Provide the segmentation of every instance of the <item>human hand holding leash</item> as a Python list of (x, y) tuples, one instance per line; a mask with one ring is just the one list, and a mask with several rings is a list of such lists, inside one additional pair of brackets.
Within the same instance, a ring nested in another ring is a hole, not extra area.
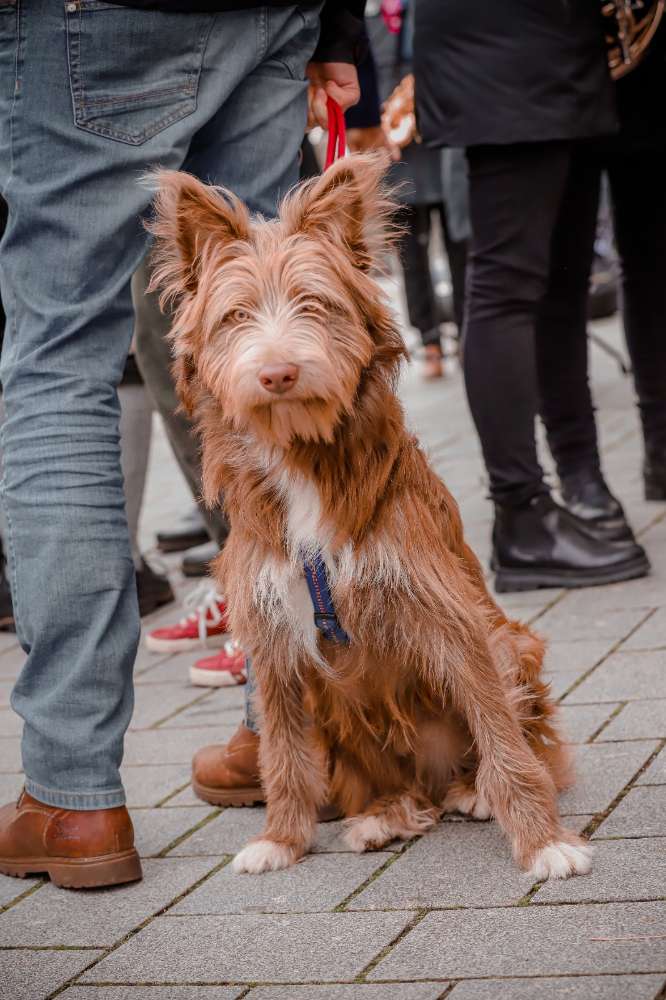
[(356, 66), (348, 63), (334, 62), (311, 62), (306, 70), (309, 81), (308, 108), (308, 130), (318, 125), (327, 130), (328, 115), (327, 98), (332, 98), (341, 108), (343, 112), (357, 103), (360, 98), (360, 90)]

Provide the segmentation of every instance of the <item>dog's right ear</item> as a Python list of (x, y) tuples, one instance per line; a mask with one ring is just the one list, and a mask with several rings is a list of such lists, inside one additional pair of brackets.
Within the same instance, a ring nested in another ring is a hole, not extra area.
[(191, 175), (179, 171), (159, 170), (149, 175), (148, 184), (156, 190), (153, 219), (145, 226), (155, 236), (154, 267), (150, 290), (161, 289), (161, 305), (196, 292), (200, 274), (208, 256), (216, 247), (247, 239), (250, 221), (247, 209), (237, 197), (225, 189), (206, 185)]

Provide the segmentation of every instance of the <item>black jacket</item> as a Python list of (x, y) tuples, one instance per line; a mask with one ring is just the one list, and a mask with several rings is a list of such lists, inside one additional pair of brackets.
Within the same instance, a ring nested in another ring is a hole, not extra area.
[[(321, 16), (321, 35), (314, 57), (321, 61), (358, 62), (365, 51), (365, 39), (363, 25), (365, 0), (325, 0)], [(115, 0), (122, 6), (168, 12), (217, 12), (252, 9), (260, 6), (285, 7), (294, 5), (294, 0), (274, 0), (267, 4), (257, 0)], [(298, 6), (316, 6), (320, 0), (303, 0)]]
[(417, 102), (420, 129), (425, 141), (432, 145), (466, 146), (570, 139), (602, 135), (616, 130), (612, 84), (608, 73), (600, 4), (594, 0), (417, 0), (414, 50)]

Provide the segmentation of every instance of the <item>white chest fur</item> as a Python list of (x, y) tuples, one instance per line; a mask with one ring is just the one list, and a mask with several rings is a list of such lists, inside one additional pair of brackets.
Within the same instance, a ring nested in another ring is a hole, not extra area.
[(305, 478), (284, 473), (280, 474), (279, 487), (284, 502), (287, 557), (283, 559), (270, 558), (263, 566), (255, 585), (256, 601), (272, 627), (288, 627), (295, 642), (305, 654), (322, 664), (318, 644), (318, 632), (314, 623), (314, 610), (303, 572), (303, 558), (320, 552), (332, 572), (334, 567), (330, 551), (332, 532), (331, 527), (323, 524), (320, 499), (315, 484)]

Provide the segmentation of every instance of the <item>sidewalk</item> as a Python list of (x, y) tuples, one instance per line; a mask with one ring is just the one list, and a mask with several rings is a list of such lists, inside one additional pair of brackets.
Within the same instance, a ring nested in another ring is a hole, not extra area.
[[(591, 347), (606, 470), (653, 562), (653, 574), (646, 579), (606, 588), (507, 595), (503, 607), (530, 622), (551, 641), (546, 665), (567, 733), (576, 747), (579, 783), (560, 802), (569, 826), (590, 834), (596, 847), (593, 873), (569, 881), (537, 886), (516, 868), (496, 824), (450, 819), (422, 839), (359, 857), (346, 851), (338, 822), (320, 826), (316, 852), (288, 871), (259, 876), (233, 875), (227, 862), (262, 825), (262, 809), (216, 810), (198, 801), (189, 790), (190, 758), (199, 745), (228, 738), (241, 717), (243, 688), (209, 691), (187, 685), (188, 655), (166, 657), (140, 650), (136, 666), (136, 709), (126, 744), (124, 777), (144, 865), (145, 880), (126, 888), (70, 893), (38, 880), (21, 881), (0, 876), (0, 999), (37, 1000), (57, 995), (69, 1000), (428, 1000), (662, 1000), (666, 995), (666, 629), (666, 504), (645, 504), (639, 471), (641, 450), (631, 385), (608, 357)], [(477, 446), (458, 373), (439, 384), (422, 384), (412, 367), (404, 379), (404, 396), (411, 421), (461, 506), (469, 541), (486, 561), (490, 516)], [(0, 634), (0, 753), (0, 800), (7, 801), (21, 789), (19, 721), (6, 705), (23, 657), (13, 637)], [(149, 479), (147, 542), (189, 502), (162, 436), (153, 450)], [(601, 335), (620, 345), (617, 323), (596, 324)], [(145, 623), (145, 630), (179, 615), (173, 606)]]

